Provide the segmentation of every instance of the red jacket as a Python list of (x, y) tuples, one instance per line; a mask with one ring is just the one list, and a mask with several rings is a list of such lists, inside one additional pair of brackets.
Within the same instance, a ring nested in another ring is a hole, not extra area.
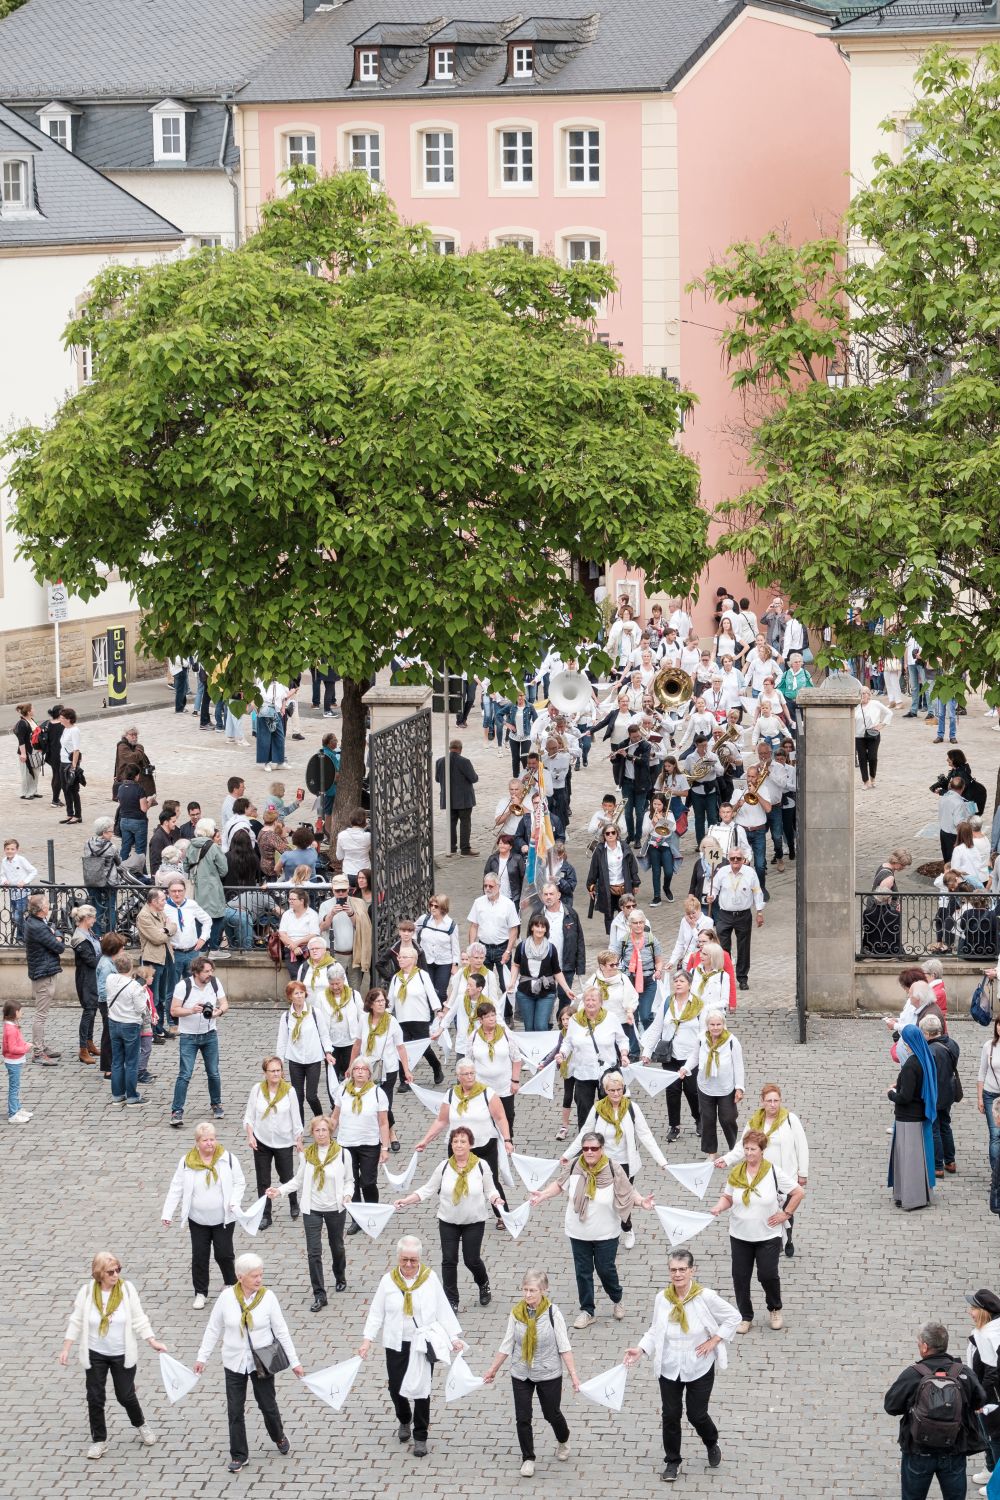
[(2, 1052), (4, 1060), (12, 1062), (20, 1061), (29, 1050), (29, 1044), (22, 1035), (19, 1025), (15, 1022), (8, 1020), (3, 1023)]

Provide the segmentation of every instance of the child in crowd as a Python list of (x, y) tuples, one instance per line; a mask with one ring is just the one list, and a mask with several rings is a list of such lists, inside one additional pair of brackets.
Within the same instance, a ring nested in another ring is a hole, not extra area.
[(24, 915), (31, 886), (38, 881), (38, 871), (20, 852), (19, 841), (15, 838), (7, 838), (3, 844), (3, 857), (0, 861), (0, 886), (10, 887), (10, 913), (16, 942), (24, 942)]
[(21, 1107), (20, 1091), (22, 1070), (29, 1047), (20, 1029), (22, 1005), (15, 1001), (7, 1001), (3, 1007), (2, 1053), (8, 1081), (8, 1122), (15, 1124), (25, 1124), (32, 1118), (32, 1114)]
[(140, 1028), (140, 1045), (138, 1083), (147, 1084), (155, 1082), (155, 1076), (147, 1071), (154, 1040), (154, 1008), (155, 1004), (152, 990), (153, 970), (148, 966), (140, 966), (135, 970), (134, 977), (147, 988), (147, 1005)]

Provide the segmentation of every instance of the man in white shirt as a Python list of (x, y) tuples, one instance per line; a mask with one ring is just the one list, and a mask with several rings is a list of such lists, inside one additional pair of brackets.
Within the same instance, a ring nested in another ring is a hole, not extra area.
[(183, 878), (178, 877), (171, 880), (167, 890), (167, 914), (174, 922), (177, 930), (172, 940), (174, 956), (174, 977), (177, 984), (186, 977), (195, 959), (209, 941), (211, 930), (211, 919), (195, 900), (187, 896), (187, 884)]
[(554, 812), (562, 819), (564, 827), (569, 818), (569, 801), (567, 781), (572, 769), (572, 759), (566, 751), (560, 749), (559, 741), (550, 737), (546, 742), (543, 758), (543, 765), (545, 769), (545, 780), (550, 810)]
[(228, 1002), (221, 984), (215, 977), (214, 965), (210, 957), (200, 956), (192, 962), (189, 974), (174, 988), (170, 1011), (171, 1017), (177, 1021), (179, 1036), (179, 1070), (172, 1101), (170, 1123), (173, 1128), (181, 1128), (188, 1088), (197, 1058), (201, 1054), (207, 1076), (211, 1109), (214, 1119), (224, 1119), (217, 1028), (217, 1018), (228, 1011)]
[(329, 944), (331, 953), (350, 976), (354, 966), (353, 961), (357, 916), (350, 893), (350, 882), (346, 875), (341, 874), (333, 877), (331, 883), (331, 896), (323, 902), (319, 910), (321, 931), (329, 931)]
[(485, 966), (495, 971), (502, 980), (501, 967), (509, 964), (519, 934), (520, 922), (518, 912), (510, 898), (501, 897), (498, 878), (495, 874), (487, 874), (483, 881), (483, 895), (474, 901), (468, 915), (468, 943), (481, 942), (486, 950)]
[(726, 861), (734, 850), (739, 849), (748, 861), (751, 856), (750, 845), (744, 828), (735, 821), (735, 809), (731, 803), (723, 803), (719, 810), (719, 821), (707, 828), (706, 839), (714, 839), (722, 851), (723, 857)]
[(753, 924), (762, 927), (764, 920), (764, 896), (755, 872), (747, 866), (745, 855), (737, 849), (730, 855), (729, 865), (721, 864), (712, 879), (709, 891), (710, 904), (718, 903), (716, 926), (720, 944), (726, 953), (731, 953), (733, 933), (736, 935), (737, 953), (735, 961), (735, 970), (738, 987), (747, 991)]
[(245, 782), (243, 778), (238, 776), (231, 776), (227, 782), (227, 795), (223, 800), (221, 808), (221, 817), (220, 828), (224, 832), (228, 824), (234, 817), (233, 807), (235, 802), (245, 796)]
[(669, 617), (667, 624), (669, 628), (673, 628), (677, 633), (677, 638), (681, 641), (686, 641), (692, 630), (692, 621), (690, 615), (683, 606), (682, 601), (678, 600)]
[(787, 616), (784, 631), (781, 652), (781, 656), (786, 663), (792, 651), (804, 652), (808, 643), (805, 630), (801, 623), (795, 616), (795, 606), (790, 603), (787, 608)]
[(496, 806), (494, 827), (497, 835), (504, 834), (514, 835), (523, 813), (511, 811), (501, 822), (496, 821), (513, 805), (523, 806), (524, 790), (520, 779), (511, 779), (508, 783), (507, 793), (499, 799)]

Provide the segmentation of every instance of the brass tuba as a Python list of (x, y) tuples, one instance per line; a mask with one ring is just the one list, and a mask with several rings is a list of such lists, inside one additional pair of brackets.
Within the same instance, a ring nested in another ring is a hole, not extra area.
[(652, 692), (655, 700), (661, 710), (668, 711), (677, 708), (692, 697), (695, 686), (690, 675), (676, 666), (667, 666), (656, 675), (652, 684)]

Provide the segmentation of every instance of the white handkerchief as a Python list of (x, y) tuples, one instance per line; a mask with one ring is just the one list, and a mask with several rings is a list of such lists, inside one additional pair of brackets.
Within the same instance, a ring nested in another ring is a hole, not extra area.
[(651, 1097), (656, 1097), (667, 1089), (678, 1077), (678, 1073), (651, 1066), (634, 1063), (622, 1070), (625, 1076), (639, 1085)]
[(308, 1390), (335, 1411), (341, 1410), (350, 1392), (362, 1363), (361, 1357), (356, 1356), (345, 1361), (304, 1376), (301, 1382)]
[(450, 1025), (441, 1034), (438, 1040), (441, 1047), (444, 1052), (449, 1052), (453, 1049), (453, 1045), (450, 1034)]
[(706, 1160), (702, 1162), (674, 1165), (668, 1165), (668, 1170), (679, 1183), (701, 1199), (705, 1197), (714, 1169), (713, 1160)]
[(510, 1157), (503, 1142), (499, 1140), (498, 1147), (498, 1163), (500, 1180), (505, 1187), (514, 1187), (514, 1178), (510, 1164)]
[(461, 1354), (456, 1354), (451, 1363), (445, 1386), (445, 1403), (458, 1400), (484, 1385), (484, 1380), (474, 1375)]
[(579, 1394), (592, 1402), (616, 1411), (621, 1411), (623, 1402), (628, 1372), (624, 1364), (620, 1364), (580, 1384)]
[(270, 1200), (265, 1196), (259, 1199), (247, 1209), (238, 1208), (233, 1210), (236, 1220), (248, 1235), (256, 1236), (265, 1211)]
[(161, 1351), (159, 1356), (161, 1377), (168, 1399), (172, 1405), (189, 1393), (201, 1378), (182, 1363), (168, 1354)]
[(395, 1174), (390, 1172), (386, 1163), (382, 1168), (388, 1181), (401, 1195), (405, 1195), (416, 1174), (419, 1158), (418, 1153), (414, 1152), (405, 1170), (400, 1174)]
[(691, 1239), (715, 1221), (711, 1214), (672, 1208), (653, 1204), (654, 1208), (672, 1246)]
[(327, 1077), (328, 1089), (335, 1107), (341, 1090), (341, 1083), (334, 1064), (327, 1064)]
[(420, 1103), (432, 1113), (437, 1114), (441, 1105), (447, 1097), (445, 1093), (440, 1093), (413, 1083), (410, 1087), (413, 1095)]
[(527, 1201), (514, 1209), (504, 1210), (501, 1206), (499, 1215), (513, 1238), (517, 1239), (523, 1230), (529, 1218), (531, 1209), (530, 1201)]
[(558, 1044), (560, 1037), (556, 1030), (546, 1032), (517, 1032), (517, 1043), (523, 1059), (534, 1069), (538, 1069), (542, 1061)]
[(510, 1157), (511, 1162), (529, 1191), (539, 1191), (549, 1180), (560, 1164), (558, 1159), (547, 1159), (513, 1153)]
[(407, 1055), (411, 1071), (431, 1044), (429, 1037), (404, 1042), (403, 1045)]
[(377, 1239), (396, 1210), (393, 1204), (369, 1203), (357, 1203), (349, 1202), (345, 1205), (348, 1212), (362, 1230), (373, 1239)]
[(536, 1095), (541, 1096), (549, 1100), (553, 1100), (553, 1090), (557, 1064), (555, 1060), (542, 1069), (529, 1081), (521, 1084), (518, 1093), (518, 1098), (527, 1095)]

